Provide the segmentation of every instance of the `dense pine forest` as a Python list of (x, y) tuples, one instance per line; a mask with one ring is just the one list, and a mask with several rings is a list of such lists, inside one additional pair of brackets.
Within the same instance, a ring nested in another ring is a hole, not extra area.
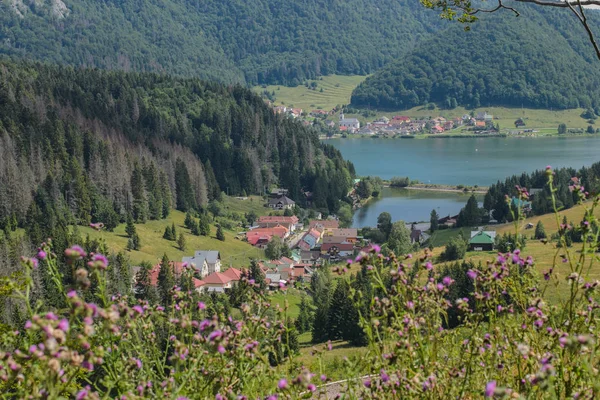
[(83, 0), (4, 1), (0, 2), (0, 53), (18, 57), (108, 69), (161, 72), (228, 82), (299, 84), (305, 79), (330, 74), (368, 74), (406, 52), (421, 38), (441, 25), (436, 13), (423, 9), (418, 2), (351, 0), (234, 1), (196, 0), (101, 1)]
[[(503, 106), (557, 109), (598, 107), (600, 73), (595, 65), (594, 53), (583, 29), (561, 11), (539, 9), (520, 4), (516, 6), (522, 15), (518, 18), (508, 11), (487, 15), (478, 15), (481, 19), (473, 24), (470, 31), (466, 32), (460, 24), (452, 25), (441, 34), (433, 36), (423, 41), (405, 57), (387, 66), (369, 78), (353, 92), (352, 105), (380, 109), (407, 109), (433, 102), (445, 108), (453, 108), (459, 105), (474, 108), (489, 106)], [(594, 12), (589, 12), (592, 26), (597, 26), (598, 17)]]
[(151, 74), (107, 72), (24, 63), (1, 62), (0, 67), (0, 214), (1, 228), (25, 227), (33, 243), (38, 243), (68, 225), (102, 222), (109, 229), (124, 221), (129, 214), (137, 222), (166, 217), (171, 207), (184, 211), (203, 209), (224, 191), (232, 195), (261, 194), (273, 184), (289, 188), (289, 196), (305, 206), (303, 192), (318, 189), (315, 206), (334, 213), (350, 186), (354, 173), (353, 167), (332, 147), (320, 144), (316, 132), (291, 119), (277, 115), (249, 90), (238, 86), (227, 87), (198, 80), (179, 79)]

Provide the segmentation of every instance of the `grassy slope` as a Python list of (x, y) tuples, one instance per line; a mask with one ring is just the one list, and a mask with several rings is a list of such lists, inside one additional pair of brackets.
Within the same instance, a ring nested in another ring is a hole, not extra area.
[[(274, 91), (276, 98), (275, 105), (284, 105), (297, 107), (308, 111), (319, 108), (330, 110), (337, 105), (348, 104), (353, 89), (367, 77), (361, 76), (349, 76), (331, 75), (315, 81), (318, 85), (316, 90), (310, 90), (303, 85), (295, 87), (276, 86), (268, 86), (266, 90), (270, 92)], [(475, 110), (476, 113), (486, 111), (499, 118), (493, 121), (499, 124), (501, 130), (514, 129), (514, 121), (522, 117), (527, 125), (523, 129), (533, 129), (540, 130), (539, 134), (556, 134), (559, 123), (565, 123), (568, 128), (587, 128), (588, 124), (586, 120), (580, 117), (583, 109), (560, 110), (545, 110), (521, 108), (491, 107), (482, 107)], [(386, 116), (390, 118), (395, 115), (405, 115), (416, 118), (420, 117), (439, 116), (450, 118), (459, 117), (472, 111), (461, 107), (451, 110), (444, 110), (440, 109), (430, 110), (420, 107), (416, 107), (409, 110), (402, 110), (390, 112), (378, 112), (376, 117), (372, 117), (365, 119), (361, 116), (355, 115), (348, 115), (358, 117), (364, 122), (374, 120), (382, 116)], [(254, 89), (259, 92), (266, 89), (258, 86)], [(321, 86), (324, 91), (320, 92)]]
[[(519, 232), (527, 236), (528, 239), (525, 247), (522, 251), (524, 255), (533, 257), (536, 269), (541, 272), (545, 272), (553, 265), (555, 255), (564, 253), (557, 249), (553, 243), (544, 244), (537, 240), (531, 238), (536, 228), (526, 229), (527, 223), (531, 223), (535, 226), (538, 221), (542, 221), (548, 238), (552, 234), (557, 232), (556, 218), (554, 214), (546, 214), (546, 215), (529, 218), (519, 225)], [(549, 286), (546, 293), (546, 298), (553, 302), (558, 302), (562, 296), (567, 293), (568, 286), (564, 278), (570, 273), (568, 265), (562, 263), (559, 256), (558, 261), (555, 271), (559, 279), (557, 286), (553, 285)], [(561, 211), (559, 219), (561, 222), (564, 215), (568, 221), (576, 224), (581, 221), (584, 214), (584, 205), (579, 205), (567, 210)], [(482, 263), (495, 260), (497, 252), (467, 252), (465, 259)], [(514, 233), (515, 229), (514, 224), (502, 224), (504, 225), (491, 226), (487, 227), (492, 230), (496, 230), (498, 234), (509, 233)], [(596, 262), (590, 269), (589, 279), (600, 279), (600, 264)], [(458, 234), (459, 229), (451, 229), (453, 230), (442, 231), (448, 240), (453, 236)], [(575, 242), (570, 250), (573, 255), (577, 254), (580, 244)], [(434, 249), (434, 255), (439, 255), (444, 248), (440, 247)], [(596, 216), (600, 218), (600, 210), (596, 210)]]
[[(143, 261), (157, 262), (165, 252), (170, 259), (179, 261), (182, 257), (192, 255), (195, 250), (220, 250), (224, 268), (231, 266), (238, 267), (247, 267), (251, 258), (264, 258), (264, 252), (251, 246), (247, 243), (235, 238), (237, 232), (224, 230), (226, 239), (223, 243), (215, 238), (216, 230), (215, 226), (211, 226), (211, 237), (193, 236), (184, 226), (185, 213), (173, 210), (167, 219), (158, 221), (149, 221), (144, 224), (135, 225), (142, 243), (141, 251), (132, 251), (128, 253), (133, 263), (137, 264)], [(125, 251), (128, 239), (125, 233), (125, 224), (122, 224), (112, 232), (97, 232), (87, 227), (79, 227), (80, 232), (84, 236), (89, 234), (91, 238), (103, 238), (112, 252)], [(259, 215), (267, 212), (260, 197), (254, 196), (253, 201), (247, 200), (243, 201), (232, 198), (226, 198), (225, 204), (229, 211), (244, 213), (252, 209)], [(176, 242), (163, 239), (164, 230), (174, 222), (178, 232), (184, 232), (187, 244), (185, 253), (179, 250)]]
[[(257, 92), (261, 92), (266, 89), (270, 92), (275, 92), (276, 101), (274, 105), (284, 105), (302, 109), (308, 111), (315, 109), (321, 109), (329, 111), (338, 105), (348, 104), (352, 92), (356, 86), (366, 79), (366, 76), (352, 76), (330, 75), (314, 81), (318, 84), (316, 90), (312, 90), (307, 88), (303, 85), (295, 87), (287, 87), (278, 85), (268, 86), (265, 88), (258, 86), (254, 88)], [(319, 92), (322, 87), (324, 92)]]

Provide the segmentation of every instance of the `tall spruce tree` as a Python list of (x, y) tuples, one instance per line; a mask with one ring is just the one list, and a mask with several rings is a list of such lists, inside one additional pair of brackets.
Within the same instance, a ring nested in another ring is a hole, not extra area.
[(171, 264), (168, 257), (165, 252), (162, 258), (160, 265), (160, 270), (158, 276), (157, 287), (161, 300), (161, 304), (168, 307), (171, 303), (171, 292), (170, 292), (175, 285), (175, 280)]
[(132, 209), (133, 219), (139, 223), (145, 223), (148, 215), (148, 204), (146, 196), (145, 187), (142, 169), (136, 159), (134, 163), (131, 179), (131, 191), (133, 200)]
[(439, 226), (439, 216), (436, 210), (434, 208), (431, 212), (430, 217), (430, 230), (432, 233), (438, 230)]
[(297, 330), (300, 334), (304, 333), (311, 330), (312, 325), (313, 315), (310, 304), (307, 298), (307, 296), (303, 295), (300, 302), (299, 307), (299, 314), (295, 322), (295, 326)]
[(225, 241), (225, 237), (224, 232), (221, 225), (219, 224), (217, 228), (216, 237), (217, 239), (221, 241)]
[(177, 159), (175, 169), (176, 197), (176, 206), (178, 210), (185, 212), (196, 207), (193, 189), (187, 166), (181, 159)]

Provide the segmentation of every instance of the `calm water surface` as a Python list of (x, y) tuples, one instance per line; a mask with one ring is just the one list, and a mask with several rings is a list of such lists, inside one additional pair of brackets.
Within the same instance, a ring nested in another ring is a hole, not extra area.
[[(353, 226), (357, 228), (368, 226), (376, 226), (379, 214), (385, 211), (390, 213), (394, 221), (401, 220), (409, 222), (429, 221), (431, 212), (434, 208), (440, 216), (455, 215), (466, 203), (471, 194), (449, 193), (388, 188), (384, 188), (380, 199), (370, 202), (364, 207), (356, 211), (354, 215)], [(483, 201), (483, 195), (476, 195), (479, 201)]]
[[(345, 158), (354, 163), (357, 174), (362, 176), (373, 175), (387, 179), (397, 176), (407, 176), (425, 183), (477, 185), (488, 186), (511, 175), (542, 169), (548, 164), (555, 168), (568, 166), (576, 168), (589, 165), (600, 160), (600, 139), (591, 137), (573, 138), (552, 137), (548, 138), (537, 138), (417, 139), (334, 139), (325, 141), (340, 150)], [(457, 213), (467, 200), (467, 196), (451, 193), (438, 193), (389, 190), (383, 193), (383, 198), (358, 211), (353, 219), (356, 227), (375, 226), (377, 217), (383, 211), (390, 212), (394, 220), (416, 221), (429, 220), (430, 211), (435, 207), (441, 216)]]
[(426, 183), (478, 185), (488, 186), (497, 181), (511, 175), (542, 169), (547, 165), (554, 167), (570, 166), (578, 168), (600, 160), (600, 139), (591, 137), (573, 138), (543, 138), (411, 139), (334, 139), (325, 141), (340, 150), (344, 157), (354, 163), (357, 173), (363, 176), (372, 175), (387, 179), (396, 176), (406, 176)]

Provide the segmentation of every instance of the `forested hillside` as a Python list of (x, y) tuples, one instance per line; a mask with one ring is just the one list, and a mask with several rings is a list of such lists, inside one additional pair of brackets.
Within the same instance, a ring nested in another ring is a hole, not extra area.
[(202, 209), (223, 191), (235, 194), (263, 193), (268, 186), (277, 184), (289, 189), (289, 196), (303, 204), (302, 190), (318, 190), (315, 200), (318, 207), (336, 211), (353, 178), (353, 168), (333, 147), (321, 145), (315, 132), (288, 118), (277, 115), (249, 90), (238, 86), (228, 87), (191, 79), (179, 79), (151, 74), (108, 72), (21, 63), (16, 64), (0, 62), (0, 216), (1, 228), (18, 226), (27, 227), (34, 243), (44, 239), (57, 227), (75, 223), (104, 222), (108, 228), (124, 221), (129, 213), (139, 222), (166, 217), (171, 206), (181, 210)]
[[(474, 108), (486, 106), (504, 106), (542, 108), (556, 108), (597, 107), (600, 93), (600, 71), (597, 67), (598, 61), (583, 29), (564, 12), (530, 7), (518, 4), (522, 17), (515, 17), (511, 12), (501, 12), (490, 15), (479, 15), (481, 19), (467, 32), (458, 24), (451, 26), (439, 34), (421, 42), (418, 47), (400, 60), (390, 64), (369, 78), (353, 92), (352, 105), (382, 109), (406, 109), (433, 102), (449, 109), (461, 105)], [(597, 15), (590, 10), (590, 18), (598, 20)]]
[(105, 0), (42, 0), (33, 2), (21, 0), (0, 0), (0, 54), (99, 68), (162, 72), (231, 82), (299, 84), (303, 79), (334, 73), (349, 74), (368, 74), (407, 51), (424, 35), (440, 24), (436, 13), (423, 9), (418, 2), (402, 2), (394, 0), (246, 0), (242, 1), (194, 0)]

